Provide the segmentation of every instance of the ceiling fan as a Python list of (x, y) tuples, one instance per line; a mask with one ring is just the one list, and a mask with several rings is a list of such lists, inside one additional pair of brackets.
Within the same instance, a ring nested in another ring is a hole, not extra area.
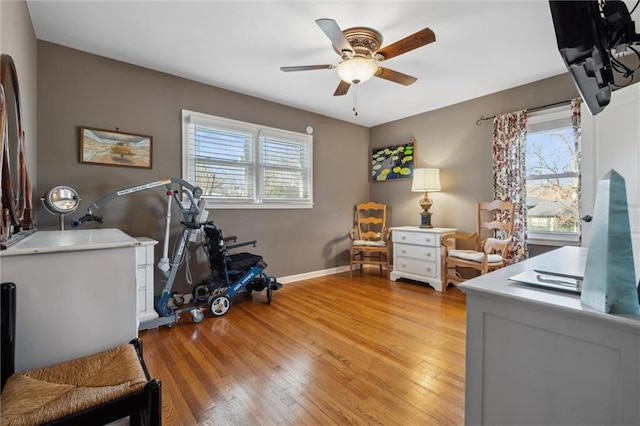
[(356, 85), (365, 82), (374, 76), (407, 86), (416, 82), (417, 78), (377, 65), (376, 62), (382, 62), (433, 42), (436, 40), (434, 32), (430, 29), (426, 28), (387, 46), (380, 48), (383, 38), (380, 32), (368, 27), (356, 27), (347, 29), (343, 31), (333, 19), (322, 18), (315, 21), (331, 41), (334, 49), (343, 60), (337, 65), (328, 64), (322, 65), (294, 66), (281, 67), (280, 69), (285, 72), (327, 69), (336, 69), (341, 80), (333, 96), (341, 96), (347, 93), (352, 84)]

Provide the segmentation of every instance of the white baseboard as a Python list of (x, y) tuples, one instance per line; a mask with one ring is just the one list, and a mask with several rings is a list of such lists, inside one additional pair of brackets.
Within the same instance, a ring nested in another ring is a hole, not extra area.
[[(315, 278), (330, 275), (336, 274), (349, 271), (349, 265), (348, 265), (316, 271), (300, 274), (282, 277), (277, 278), (279, 282), (283, 284)], [(366, 268), (377, 268), (377, 265), (362, 265)]]
[(349, 266), (348, 265), (322, 270), (314, 271), (306, 273), (288, 276), (278, 278), (278, 281), (283, 284), (314, 278), (346, 272), (349, 270)]

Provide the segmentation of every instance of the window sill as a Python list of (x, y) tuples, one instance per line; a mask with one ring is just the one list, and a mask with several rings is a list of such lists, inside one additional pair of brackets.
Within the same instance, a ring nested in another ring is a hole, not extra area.
[(244, 210), (251, 209), (312, 209), (314, 204), (304, 203), (218, 203), (211, 201), (207, 201), (205, 208), (208, 209), (215, 209), (219, 210), (226, 209), (240, 209)]
[(553, 246), (580, 246), (580, 233), (569, 233), (547, 232), (528, 232), (527, 243), (532, 245)]

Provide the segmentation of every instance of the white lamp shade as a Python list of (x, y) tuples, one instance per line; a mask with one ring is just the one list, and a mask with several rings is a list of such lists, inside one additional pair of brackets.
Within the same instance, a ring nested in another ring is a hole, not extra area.
[(411, 191), (416, 192), (436, 192), (441, 190), (439, 172), (441, 171), (437, 168), (416, 168), (413, 172), (413, 181)]
[(368, 81), (376, 73), (378, 68), (376, 64), (371, 60), (360, 57), (354, 57), (341, 62), (337, 67), (337, 72), (342, 81), (352, 84), (359, 84)]

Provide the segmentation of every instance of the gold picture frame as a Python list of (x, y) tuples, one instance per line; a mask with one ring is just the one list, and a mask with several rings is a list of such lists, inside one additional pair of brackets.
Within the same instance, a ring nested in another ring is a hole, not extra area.
[(153, 137), (148, 135), (85, 127), (80, 127), (80, 163), (152, 169), (152, 159)]
[(373, 148), (371, 154), (370, 165), (371, 177), (373, 182), (382, 182), (392, 180), (408, 178), (412, 178), (415, 165), (416, 151), (416, 141), (412, 141), (404, 143), (378, 148)]

